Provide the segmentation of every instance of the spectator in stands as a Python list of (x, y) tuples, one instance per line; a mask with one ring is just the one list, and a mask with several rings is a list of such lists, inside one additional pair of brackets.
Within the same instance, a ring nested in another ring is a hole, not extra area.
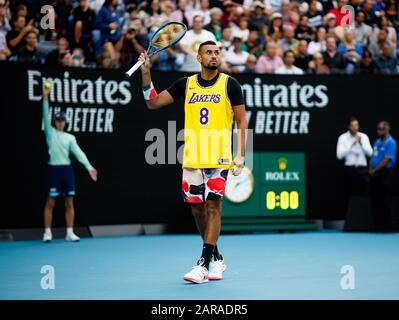
[(346, 74), (352, 74), (357, 66), (358, 66), (362, 58), (363, 54), (363, 50), (362, 45), (354, 40), (352, 32), (348, 28), (345, 33), (341, 43), (337, 46), (337, 51), (345, 57), (347, 63), (346, 68)]
[(4, 36), (0, 32), (0, 60), (5, 60), (11, 55), (11, 51), (8, 48), (6, 40)]
[(11, 27), (9, 23), (9, 20), (6, 13), (6, 3), (4, 0), (0, 0), (0, 37), (4, 37), (5, 38), (7, 34), (11, 29)]
[(312, 40), (309, 44), (307, 48), (307, 53), (308, 55), (312, 55), (317, 52), (324, 52), (326, 49), (326, 30), (324, 27), (320, 27), (316, 32), (314, 35), (314, 40)]
[(30, 31), (28, 32), (27, 32), (24, 39), (25, 41), (25, 45), (18, 50), (17, 55), (17, 59), (18, 61), (27, 62), (36, 62), (34, 63), (40, 62), (39, 54), (37, 48), (37, 33), (34, 31)]
[(221, 19), (221, 23), (223, 27), (231, 26), (230, 25), (231, 23), (236, 24), (237, 24), (237, 19), (236, 8), (241, 6), (239, 4), (233, 1), (229, 0), (225, 0), (224, 2), (223, 0), (223, 9), (224, 13)]
[(116, 64), (115, 62), (108, 53), (105, 52), (101, 57), (100, 60), (100, 66), (101, 68), (110, 69), (114, 69), (116, 68)]
[(376, 71), (379, 73), (389, 74), (393, 73), (397, 73), (398, 61), (396, 57), (392, 56), (391, 49), (391, 45), (387, 42), (385, 42), (382, 46), (382, 52), (379, 57), (375, 60), (376, 67)]
[(144, 48), (147, 48), (148, 44), (148, 36), (145, 34), (140, 34), (140, 30), (142, 29), (141, 20), (137, 18), (134, 20), (129, 22), (123, 30), (122, 33), (122, 42), (120, 52), (120, 63), (122, 67), (131, 67), (137, 60), (140, 53), (144, 51)]
[(73, 10), (74, 24), (74, 42), (75, 46), (78, 46), (82, 48), (86, 48), (90, 45), (92, 38), (92, 32), (94, 28), (94, 24), (96, 16), (94, 10), (90, 9), (88, 0), (80, 0), (80, 5)]
[[(150, 2), (146, 9), (143, 20), (144, 25), (148, 28), (149, 32), (150, 33), (155, 32), (158, 27), (169, 20), (170, 17), (169, 17), (163, 12), (161, 4), (159, 0), (155, 0)], [(172, 11), (171, 16), (173, 13)]]
[(316, 52), (313, 56), (312, 60), (309, 63), (309, 65), (308, 72), (306, 73), (318, 75), (323, 74), (330, 74), (330, 71), (328, 67), (324, 62), (324, 56), (320, 52)]
[[(334, 59), (324, 54), (325, 64), (329, 65), (332, 73), (338, 72), (371, 72), (377, 58), (383, 66), (392, 64), (394, 60), (385, 58), (382, 52), (385, 42), (389, 43), (392, 57), (396, 58), (397, 32), (399, 28), (399, 17), (395, 0), (339, 0), (334, 8), (334, 0), (260, 0), (225, 1), (215, 0), (154, 0), (150, 1), (138, 0), (61, 0), (54, 2), (56, 13), (56, 29), (51, 32), (40, 30), (45, 37), (46, 42), (40, 42), (40, 52), (48, 52), (56, 38), (64, 37), (71, 42), (71, 46), (84, 49), (85, 61), (95, 61), (95, 54), (98, 58), (98, 64), (107, 67), (126, 67), (132, 65), (137, 58), (137, 51), (147, 47), (148, 37), (161, 24), (167, 21), (181, 21), (194, 30), (194, 16), (201, 16), (205, 30), (213, 34), (213, 38), (205, 40), (217, 40), (224, 54), (230, 49), (232, 36), (242, 37), (241, 50), (262, 58), (263, 63), (257, 63), (257, 67), (261, 67), (267, 56), (264, 52), (266, 42), (277, 42), (277, 56), (288, 50), (293, 50), (295, 54), (295, 65), (302, 70), (308, 70), (309, 55), (326, 50), (326, 34), (335, 36), (341, 43), (337, 45), (336, 51), (344, 56), (344, 67), (337, 68), (330, 63), (339, 60), (334, 53)], [(10, 11), (6, 0), (0, 0), (0, 59), (6, 59), (16, 55), (25, 42), (24, 38), (28, 31), (35, 30), (33, 25), (38, 24), (40, 19), (38, 0), (10, 2)], [(180, 44), (168, 53), (176, 54), (175, 59), (166, 53), (154, 60), (153, 67), (164, 70), (178, 69), (183, 66), (182, 72), (190, 63), (190, 59), (196, 63), (196, 52), (189, 56)], [(345, 28), (338, 25), (346, 13), (339, 11), (346, 2), (356, 9), (356, 15), (352, 39), (345, 32)], [(71, 52), (67, 55), (64, 48), (61, 52), (56, 50), (41, 59), (47, 63), (67, 65), (73, 61)], [(133, 23), (142, 25), (131, 40), (126, 28)], [(369, 50), (373, 58), (367, 57), (362, 61), (360, 46)], [(305, 39), (309, 44), (299, 42)], [(133, 45), (134, 40), (139, 46)], [(102, 59), (105, 50), (106, 57)], [(111, 64), (108, 59), (114, 60)], [(307, 47), (307, 52), (302, 52)], [(124, 12), (124, 18), (120, 15)]]
[(334, 1), (332, 0), (319, 0), (319, 2), (321, 5), (321, 10), (325, 13), (329, 12), (330, 10), (334, 8)]
[(122, 27), (120, 21), (121, 16), (119, 10), (116, 9), (118, 2), (117, 0), (105, 0), (104, 4), (99, 11), (96, 18), (95, 25), (101, 32), (101, 42), (103, 46), (104, 50), (115, 63), (119, 60), (119, 54), (115, 47), (115, 46), (121, 38), (122, 31)]
[(256, 57), (260, 56), (264, 53), (264, 49), (265, 43), (263, 39), (264, 38), (259, 37), (259, 31), (257, 30), (251, 30), (248, 39), (245, 43), (245, 48), (250, 54), (254, 54)]
[(79, 48), (74, 48), (71, 55), (71, 62), (70, 66), (77, 67), (85, 67), (85, 57), (83, 49)]
[(247, 60), (244, 71), (242, 72), (247, 73), (255, 73), (256, 71), (256, 67), (257, 57), (255, 55), (251, 54), (249, 54)]
[(153, 69), (163, 71), (170, 71), (175, 70), (175, 63), (177, 55), (177, 51), (174, 47), (170, 47), (165, 50), (151, 57), (151, 62), (153, 65)]
[(385, 29), (381, 29), (378, 34), (377, 39), (371, 39), (370, 44), (368, 48), (372, 55), (374, 60), (375, 60), (380, 56), (382, 52), (382, 48), (385, 43), (389, 44), (391, 48), (391, 52), (393, 56), (396, 56), (396, 49), (394, 45), (389, 41), (388, 36), (388, 31)]
[(190, 27), (192, 24), (192, 19), (190, 19), (190, 24), (187, 17), (188, 17), (187, 6), (187, 0), (178, 0), (177, 3), (177, 8), (170, 16), (170, 21), (182, 22), (183, 23), (187, 26)]
[[(157, 0), (151, 2), (150, 8), (153, 8), (153, 12), (151, 14), (149, 21), (149, 25), (146, 25), (147, 27), (150, 26), (150, 33), (155, 31), (162, 25), (168, 22), (170, 18), (170, 15), (174, 12), (175, 8), (173, 3), (169, 0), (165, 0), (161, 2)], [(158, 8), (159, 6), (160, 10), (159, 12)]]
[(233, 36), (241, 38), (243, 42), (246, 42), (248, 38), (249, 34), (248, 23), (248, 18), (244, 16), (241, 16), (238, 21), (238, 26), (232, 27)]
[(249, 54), (248, 52), (244, 51), (241, 50), (242, 41), (243, 40), (239, 37), (234, 36), (232, 43), (232, 47), (226, 52), (225, 57), (225, 62), (227, 66), (227, 72), (236, 73), (240, 73), (244, 71)]
[(324, 18), (325, 23), (324, 23), (326, 30), (327, 33), (330, 34), (334, 34), (338, 32), (338, 30), (343, 30), (343, 28), (339, 26), (337, 26), (337, 22), (336, 17), (333, 13), (328, 13)]
[(397, 9), (397, 1), (395, 0), (387, 0), (386, 3), (385, 15), (392, 23), (395, 28), (398, 28), (399, 24), (399, 17)]
[(222, 38), (219, 43), (220, 43), (220, 48), (221, 48), (223, 53), (227, 52), (230, 48), (232, 44), (231, 39), (232, 41), (232, 32), (231, 28), (227, 27), (223, 29), (222, 34)]
[(317, 28), (323, 26), (323, 14), (322, 10), (319, 9), (317, 3), (319, 2), (316, 0), (310, 0), (309, 3), (309, 7), (307, 12), (306, 15), (308, 18), (308, 26), (311, 28)]
[(283, 27), (283, 38), (278, 42), (280, 47), (283, 52), (290, 50), (292, 51), (296, 51), (298, 46), (299, 42), (295, 37), (295, 30), (293, 26), (289, 24), (285, 24)]
[(33, 25), (33, 21), (31, 21), (26, 25), (25, 17), (21, 16), (17, 16), (12, 19), (11, 23), (12, 27), (12, 30), (8, 32), (6, 38), (7, 44), (13, 55), (17, 53), (25, 44), (25, 37), (28, 32), (37, 30)]
[(179, 47), (182, 52), (186, 55), (185, 60), (181, 69), (182, 71), (193, 72), (199, 72), (202, 66), (197, 62), (197, 58), (198, 48), (201, 43), (209, 40), (216, 42), (216, 38), (212, 33), (208, 31), (203, 29), (203, 16), (195, 16), (193, 19), (193, 29), (188, 31), (179, 43)]
[(200, 0), (199, 3), (199, 8), (198, 10), (194, 10), (193, 15), (194, 16), (199, 15), (203, 16), (204, 20), (204, 25), (208, 25), (209, 24), (211, 20), (209, 6), (210, 8), (209, 0)]
[(67, 49), (64, 53), (60, 54), (59, 66), (64, 67), (68, 67), (72, 65), (72, 56), (70, 51), (68, 50)]
[(272, 10), (273, 13), (281, 13), (281, 5), (283, 1), (284, 0), (272, 0), (274, 1), (270, 1), (270, 3)]
[(378, 20), (376, 15), (372, 8), (373, 6), (373, 0), (364, 0), (362, 8), (362, 10), (365, 14), (365, 23), (370, 26), (373, 27), (376, 25), (377, 25)]
[(323, 54), (324, 63), (327, 65), (331, 73), (342, 73), (345, 69), (346, 65), (344, 56), (337, 51), (336, 40), (335, 36), (331, 35), (329, 35), (326, 39), (326, 50)]
[(11, 52), (8, 47), (6, 37), (7, 33), (11, 30), (6, 13), (6, 4), (4, 0), (0, 0), (0, 60), (6, 60), (11, 54)]
[(61, 65), (62, 55), (69, 51), (69, 43), (66, 38), (62, 37), (61, 38), (57, 40), (57, 49), (54, 50), (50, 52), (47, 56), (45, 60), (45, 63), (51, 65)]
[(222, 39), (222, 26), (220, 22), (223, 12), (220, 8), (212, 8), (210, 11), (210, 23), (205, 26), (204, 29), (213, 33), (215, 37), (218, 41)]
[(273, 13), (271, 20), (270, 25), (268, 28), (267, 37), (267, 41), (271, 41), (276, 42), (280, 40), (282, 38), (283, 34), (282, 15), (279, 13)]
[(394, 47), (396, 47), (397, 41), (397, 33), (395, 29), (392, 25), (391, 23), (386, 16), (382, 16), (378, 18), (378, 24), (373, 30), (371, 37), (373, 40), (377, 40), (380, 30), (386, 30), (387, 32), (387, 39), (391, 42)]
[(367, 47), (369, 43), (369, 39), (372, 33), (372, 28), (368, 25), (364, 23), (365, 18), (365, 14), (363, 11), (359, 11), (356, 13), (353, 33), (355, 41), (359, 42), (361, 43), (363, 47)]
[(277, 55), (277, 53), (278, 45), (274, 42), (268, 42), (266, 48), (265, 54), (260, 57), (259, 57), (258, 61), (256, 65), (256, 72), (259, 73), (263, 73), (274, 74), (277, 69), (281, 66), (282, 66), (283, 62), (280, 56)]
[(54, 37), (59, 37), (63, 36), (69, 38), (73, 35), (73, 26), (70, 25), (70, 17), (72, 10), (72, 6), (71, 1), (63, 0), (54, 1), (53, 6), (57, 19), (55, 21), (55, 30), (52, 30), (54, 34), (53, 38)]
[(308, 45), (306, 40), (300, 40), (299, 43), (295, 57), (295, 66), (301, 69), (305, 72), (308, 68), (309, 63), (311, 59), (310, 60), (310, 56), (307, 53), (307, 47)]
[(252, 12), (250, 16), (249, 25), (250, 25), (250, 29), (255, 29), (262, 33), (262, 35), (265, 31), (265, 27), (266, 29), (269, 24), (269, 20), (266, 14), (265, 13), (265, 6), (263, 2), (259, 1), (254, 1), (252, 5)]
[(336, 19), (336, 24), (339, 26), (343, 26), (344, 23), (346, 22), (345, 26), (348, 26), (347, 25), (350, 21), (348, 18), (346, 21), (342, 19), (349, 14), (349, 11), (347, 10), (342, 10), (342, 9), (348, 2), (348, 0), (337, 0), (337, 7), (330, 10), (329, 11), (328, 13), (331, 13), (335, 15)]
[(300, 17), (298, 13), (294, 9), (293, 4), (289, 1), (291, 0), (282, 0), (281, 3), (280, 12), (282, 16), (283, 24), (287, 24), (298, 25)]
[(370, 52), (368, 51), (366, 51), (360, 63), (360, 64), (356, 70), (356, 73), (361, 74), (365, 74), (365, 73), (369, 74), (373, 74), (375, 71), (375, 64), (372, 58), (372, 56)]
[(22, 4), (18, 4), (18, 6), (16, 8), (14, 13), (16, 17), (17, 17), (21, 16), (26, 18), (27, 20), (28, 12), (28, 8), (26, 4), (20, 3)]
[(306, 15), (301, 15), (299, 23), (295, 31), (295, 38), (299, 40), (305, 39), (308, 43), (309, 42), (312, 40), (313, 30), (309, 27), (308, 23), (309, 19)]
[(295, 61), (295, 55), (293, 51), (292, 50), (288, 50), (284, 52), (283, 57), (284, 64), (278, 68), (277, 68), (275, 73), (278, 74), (303, 75), (303, 71), (299, 68), (294, 65)]

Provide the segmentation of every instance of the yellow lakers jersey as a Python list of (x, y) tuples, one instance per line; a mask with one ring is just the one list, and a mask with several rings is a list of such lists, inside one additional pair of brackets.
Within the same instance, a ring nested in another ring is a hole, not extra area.
[(228, 168), (232, 160), (231, 148), (233, 117), (233, 111), (227, 93), (227, 85), (228, 75), (220, 72), (218, 78), (214, 85), (209, 87), (203, 87), (199, 85), (197, 75), (189, 76), (187, 82), (185, 104), (184, 106), (185, 116), (184, 142), (185, 142), (183, 158), (183, 168)]

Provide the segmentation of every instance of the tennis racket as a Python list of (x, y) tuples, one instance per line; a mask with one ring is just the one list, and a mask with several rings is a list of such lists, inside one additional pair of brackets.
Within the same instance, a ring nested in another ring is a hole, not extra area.
[[(185, 34), (187, 30), (187, 28), (185, 24), (177, 22), (168, 22), (160, 27), (153, 35), (150, 40), (150, 42), (147, 51), (148, 56), (150, 57), (159, 52), (166, 49), (180, 41)], [(130, 77), (145, 61), (137, 61), (135, 65), (128, 70), (125, 74)]]

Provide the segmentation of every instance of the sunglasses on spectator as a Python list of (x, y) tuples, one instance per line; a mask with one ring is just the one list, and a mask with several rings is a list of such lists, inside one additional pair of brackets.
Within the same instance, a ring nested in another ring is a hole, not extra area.
[(377, 127), (377, 131), (381, 132), (385, 131), (385, 127)]

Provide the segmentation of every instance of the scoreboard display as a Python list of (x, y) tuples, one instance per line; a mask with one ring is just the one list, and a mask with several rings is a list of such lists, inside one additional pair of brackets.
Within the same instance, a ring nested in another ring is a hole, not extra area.
[(305, 157), (304, 153), (262, 153), (259, 158), (260, 174), (258, 178), (262, 196), (261, 203), (260, 214), (268, 216), (301, 216), (305, 217)]
[[(285, 224), (291, 228), (296, 223), (302, 224), (305, 223), (306, 208), (305, 179), (305, 153), (295, 152), (256, 152), (252, 154), (253, 163), (245, 167), (241, 175), (236, 177), (229, 173), (223, 204), (223, 213), (222, 220), (223, 230), (239, 230), (239, 224), (245, 225), (245, 229), (252, 229), (247, 226), (253, 225), (256, 230), (262, 229), (262, 225), (267, 229), (272, 229), (271, 224), (278, 224), (280, 229)], [(308, 225), (305, 229), (310, 229)]]

